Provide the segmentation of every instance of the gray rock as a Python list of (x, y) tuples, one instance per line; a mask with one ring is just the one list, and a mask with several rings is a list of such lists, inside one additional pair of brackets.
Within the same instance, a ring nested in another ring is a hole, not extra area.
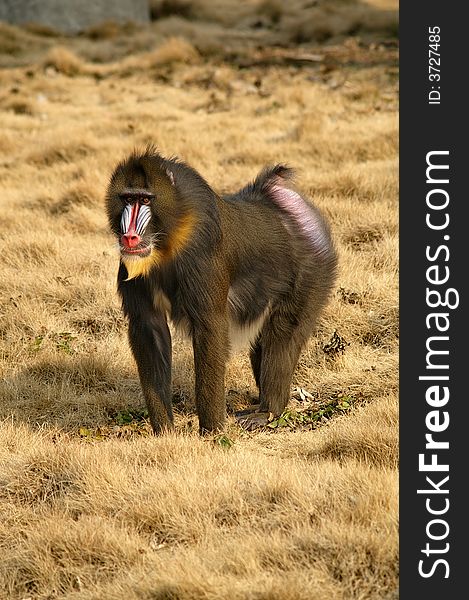
[(19, 25), (29, 23), (37, 23), (65, 33), (75, 33), (107, 21), (112, 21), (121, 23), (131, 21), (138, 23), (148, 23), (150, 19), (149, 0), (0, 0), (0, 19), (11, 24)]

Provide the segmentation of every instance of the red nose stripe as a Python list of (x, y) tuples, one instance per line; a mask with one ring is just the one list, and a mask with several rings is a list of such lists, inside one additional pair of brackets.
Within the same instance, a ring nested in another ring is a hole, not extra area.
[(128, 232), (125, 233), (132, 233), (136, 231), (136, 223), (139, 210), (139, 203), (135, 202), (132, 207), (132, 209)]
[(139, 210), (139, 206), (138, 201), (132, 205), (132, 209), (128, 229), (122, 236), (122, 242), (124, 246), (129, 249), (135, 248), (140, 243), (141, 239), (140, 235), (136, 231), (136, 223)]

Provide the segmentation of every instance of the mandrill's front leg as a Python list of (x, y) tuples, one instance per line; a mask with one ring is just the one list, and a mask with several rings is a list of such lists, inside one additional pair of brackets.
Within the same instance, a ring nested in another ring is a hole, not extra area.
[(199, 322), (194, 328), (193, 341), (195, 376), (195, 392), (197, 411), (199, 419), (199, 430), (201, 434), (223, 430), (226, 418), (226, 403), (224, 389), (225, 366), (228, 359), (228, 322), (223, 310), (214, 311), (211, 317)]
[(141, 386), (148, 410), (151, 424), (153, 429), (156, 434), (173, 428), (172, 400), (171, 395), (171, 336), (164, 313), (155, 309), (147, 286), (142, 278), (125, 281), (119, 277), (119, 288), (123, 301), (124, 312), (129, 317), (129, 340), (131, 349), (137, 364)]

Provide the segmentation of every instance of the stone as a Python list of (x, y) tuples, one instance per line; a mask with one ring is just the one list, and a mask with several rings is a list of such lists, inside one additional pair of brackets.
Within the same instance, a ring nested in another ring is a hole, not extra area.
[(9, 0), (0, 0), (0, 20), (16, 25), (22, 25), (32, 23), (43, 25), (64, 33), (77, 33), (107, 21), (111, 21), (119, 23), (131, 22), (140, 23), (150, 23), (150, 12), (148, 0)]

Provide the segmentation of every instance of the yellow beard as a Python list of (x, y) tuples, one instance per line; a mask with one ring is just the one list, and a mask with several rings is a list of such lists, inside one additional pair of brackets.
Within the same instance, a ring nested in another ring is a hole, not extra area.
[(121, 258), (127, 270), (128, 274), (127, 281), (140, 276), (147, 276), (153, 266), (159, 263), (161, 259), (162, 254), (159, 250), (152, 249), (151, 253), (145, 257), (141, 257)]
[(190, 238), (195, 224), (195, 218), (193, 214), (189, 213), (182, 217), (178, 225), (170, 235), (167, 244), (167, 248), (164, 250), (152, 249), (151, 253), (145, 257), (122, 257), (122, 261), (126, 267), (128, 274), (127, 281), (139, 276), (147, 276), (151, 269), (163, 261), (174, 257), (186, 244)]

